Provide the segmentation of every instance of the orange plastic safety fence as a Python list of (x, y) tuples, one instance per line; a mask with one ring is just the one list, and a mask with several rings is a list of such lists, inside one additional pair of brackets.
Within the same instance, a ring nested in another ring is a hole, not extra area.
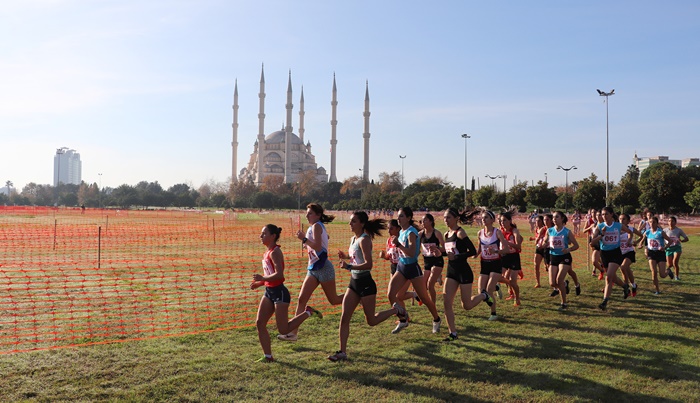
[[(206, 214), (196, 211), (135, 211), (0, 207), (0, 354), (154, 338), (224, 330), (253, 325), (262, 291), (249, 289), (253, 273), (259, 273), (264, 249), (259, 241), (260, 229), (269, 222), (283, 227), (281, 244), (285, 253), (286, 284), (293, 296), (292, 306), (306, 272), (306, 256), (294, 234), (306, 221), (298, 213), (232, 213)], [(338, 249), (346, 249), (350, 234), (346, 225), (329, 225), (333, 258)], [(339, 312), (339, 307), (331, 307), (319, 289), (309, 302), (330, 313)], [(381, 269), (375, 271), (375, 281), (385, 290), (389, 274), (387, 262), (377, 262)], [(338, 269), (337, 292), (343, 292), (348, 282), (348, 274)], [(376, 249), (382, 248), (385, 239), (379, 238), (374, 245)], [(386, 303), (386, 297), (380, 292), (377, 303)]]

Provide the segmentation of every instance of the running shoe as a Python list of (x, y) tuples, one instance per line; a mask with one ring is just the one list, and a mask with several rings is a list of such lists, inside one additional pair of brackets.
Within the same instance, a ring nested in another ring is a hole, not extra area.
[(455, 333), (449, 333), (447, 337), (443, 339), (443, 342), (450, 342), (455, 340), (458, 339), (458, 335)]
[(406, 319), (407, 315), (407, 313), (404, 307), (403, 307), (396, 302), (392, 304), (392, 308), (396, 309), (397, 313), (396, 312), (397, 317), (401, 320)]
[(502, 294), (500, 288), (500, 286), (498, 285), (496, 285), (495, 292), (499, 299), (502, 299)]
[(520, 307), (521, 303), (519, 301), (515, 301), (513, 305), (515, 307)]
[(404, 328), (408, 327), (409, 324), (406, 320), (406, 322), (402, 322), (400, 321), (397, 325), (391, 332), (393, 334), (397, 334), (403, 330)]
[(594, 269), (591, 274), (592, 277), (596, 277), (597, 276), (596, 274), (596, 270)]
[(568, 309), (568, 305), (566, 303), (562, 303), (561, 305), (560, 303), (559, 311), (564, 311)]
[(509, 296), (504, 299), (507, 301), (513, 300), (515, 299), (515, 295), (513, 294), (509, 294)]
[(676, 279), (675, 278), (673, 271), (669, 268), (667, 268), (667, 273), (668, 277), (672, 280)]
[(323, 317), (323, 314), (319, 311), (310, 306), (307, 306), (305, 310), (309, 316), (310, 317), (316, 316), (317, 317), (320, 319), (324, 318)]
[(347, 354), (344, 352), (340, 351), (336, 351), (336, 353), (327, 357), (329, 361), (335, 362), (339, 361), (343, 361), (347, 360)]
[(560, 291), (557, 289), (553, 289), (551, 293), (550, 292), (550, 297), (553, 297), (559, 295)]
[(535, 288), (539, 288), (542, 286), (539, 284), (537, 284), (533, 287)]
[(485, 290), (481, 292), (485, 297), (484, 301), (488, 306), (492, 306), (494, 301), (493, 300), (493, 299)]
[(630, 295), (631, 294), (629, 285), (628, 284), (624, 284), (623, 289), (623, 299), (627, 299)]
[(637, 285), (635, 284), (633, 284), (631, 289), (631, 293), (632, 297), (636, 297), (637, 293)]
[(490, 321), (494, 321), (498, 320), (498, 316), (496, 314), (492, 313), (489, 317), (488, 320)]
[(414, 299), (418, 304), (420, 306), (424, 305), (423, 304), (423, 303), (419, 296), (418, 298), (417, 292), (414, 291), (413, 293), (414, 295)]
[(288, 333), (290, 334), (278, 334), (277, 337), (279, 340), (286, 341), (291, 341), (293, 342), (298, 340), (298, 336), (297, 335), (293, 333)]
[(579, 284), (575, 286), (575, 293), (578, 297), (581, 293), (581, 288), (580, 284)]
[(680, 277), (678, 276), (676, 276), (675, 279), (677, 281), (681, 281)]
[(269, 363), (270, 363), (275, 361), (273, 357), (267, 357), (263, 355), (264, 356), (254, 362)]
[(568, 280), (565, 280), (565, 290), (567, 295), (568, 295), (570, 291), (569, 282)]
[(437, 320), (439, 321), (433, 321), (432, 324), (432, 333), (434, 334), (439, 333), (441, 324), (441, 320)]
[(597, 306), (599, 307), (602, 311), (606, 310), (607, 306), (607, 300), (603, 300), (603, 302)]
[(660, 295), (662, 293), (660, 291), (656, 291), (652, 294), (656, 295)]
[(601, 271), (598, 276), (598, 280), (603, 280), (604, 278), (604, 273)]

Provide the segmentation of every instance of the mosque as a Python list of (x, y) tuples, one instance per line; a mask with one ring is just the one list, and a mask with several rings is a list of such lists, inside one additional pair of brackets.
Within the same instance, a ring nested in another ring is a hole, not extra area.
[[(302, 87), (299, 105), (299, 124), (298, 135), (293, 133), (292, 122), (292, 114), (293, 110), (292, 95), (291, 70), (289, 74), (286, 108), (286, 124), (279, 130), (265, 135), (264, 125), (265, 121), (265, 90), (264, 65), (261, 74), (259, 98), (259, 130), (247, 165), (238, 172), (237, 163), (238, 133), (238, 95), (237, 80), (234, 88), (232, 136), (232, 181), (250, 181), (260, 186), (267, 176), (281, 176), (286, 184), (298, 182), (304, 173), (311, 172), (318, 182), (337, 182), (336, 166), (337, 92), (335, 77), (333, 77), (332, 96), (330, 151), (331, 155), (330, 178), (325, 168), (318, 166), (309, 141), (304, 142), (304, 96)], [(370, 137), (369, 128), (369, 99), (368, 84), (366, 82), (364, 120), (364, 150), (363, 179), (369, 182), (369, 141)]]

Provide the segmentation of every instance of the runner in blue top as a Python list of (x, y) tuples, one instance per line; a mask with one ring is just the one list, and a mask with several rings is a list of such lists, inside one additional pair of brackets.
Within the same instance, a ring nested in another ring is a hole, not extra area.
[(622, 282), (616, 275), (617, 269), (622, 265), (623, 259), (621, 249), (621, 233), (626, 233), (631, 237), (632, 231), (626, 226), (622, 226), (620, 222), (616, 221), (616, 217), (612, 207), (607, 206), (602, 209), (602, 213), (604, 221), (596, 226), (592, 238), (592, 242), (599, 242), (601, 253), (602, 266), (606, 271), (606, 284), (603, 301), (599, 306), (600, 310), (605, 310), (610, 297), (615, 279), (623, 288), (623, 298), (626, 299), (630, 294), (629, 285)]
[(549, 276), (550, 286), (557, 289), (561, 298), (560, 310), (564, 310), (568, 308), (567, 301), (567, 290), (566, 277), (571, 269), (572, 261), (571, 252), (578, 249), (579, 245), (572, 233), (565, 225), (568, 220), (567, 216), (562, 212), (558, 211), (553, 216), (554, 226), (547, 230), (544, 241), (550, 248)]
[[(400, 306), (398, 303), (403, 295), (403, 288), (406, 282), (410, 281), (418, 296), (433, 316), (432, 333), (438, 333), (440, 328), (441, 320), (434, 303), (428, 293), (422, 272), (417, 262), (420, 249), (420, 241), (417, 230), (413, 225), (413, 210), (409, 207), (404, 207), (399, 210), (397, 218), (401, 229), (399, 236), (395, 238), (394, 243), (399, 254), (399, 262), (397, 266), (397, 270), (392, 277), (389, 285), (388, 296), (390, 303)], [(392, 333), (396, 334), (408, 325), (408, 313), (402, 308), (398, 315), (399, 323)]]
[(639, 244), (640, 249), (646, 243), (646, 254), (652, 274), (652, 278), (655, 288), (655, 296), (660, 294), (658, 278), (659, 274), (663, 278), (669, 276), (673, 280), (673, 273), (670, 268), (666, 268), (666, 255), (665, 257), (666, 242), (670, 242), (671, 240), (658, 225), (658, 218), (654, 216), (649, 219), (650, 228), (642, 232), (643, 236)]

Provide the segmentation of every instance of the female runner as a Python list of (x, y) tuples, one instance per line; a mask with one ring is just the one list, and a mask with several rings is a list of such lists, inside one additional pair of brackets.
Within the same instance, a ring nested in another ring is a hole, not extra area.
[(474, 213), (460, 213), (454, 208), (450, 208), (444, 214), (444, 221), (448, 229), (445, 235), (445, 248), (448, 259), (447, 275), (444, 285), (444, 302), (445, 316), (450, 333), (443, 341), (449, 342), (458, 338), (457, 334), (453, 304), (457, 290), (460, 290), (462, 307), (466, 310), (470, 310), (484, 300), (490, 306), (494, 300), (484, 291), (472, 298), (473, 272), (467, 261), (469, 257), (476, 256), (476, 249), (464, 230), (458, 225), (469, 223)]
[[(629, 237), (633, 234), (629, 228), (616, 221), (615, 213), (612, 207), (607, 206), (602, 209), (601, 213), (605, 221), (598, 225), (594, 231), (592, 242), (599, 242), (601, 253), (602, 266), (606, 271), (606, 283), (603, 300), (599, 307), (601, 310), (605, 310), (612, 292), (613, 286), (617, 277), (616, 273), (618, 268), (622, 265), (623, 261), (622, 253), (620, 248), (621, 244), (621, 233), (627, 233)], [(629, 285), (618, 280), (623, 287), (623, 298), (626, 299), (630, 294)]]
[(591, 214), (591, 218), (589, 220), (584, 232), (588, 234), (588, 243), (592, 249), (591, 256), (591, 260), (594, 266), (594, 268), (592, 272), (592, 276), (596, 276), (596, 270), (599, 270), (598, 280), (602, 280), (604, 275), (604, 271), (601, 264), (600, 253), (600, 246), (598, 242), (592, 242), (593, 233), (595, 229), (599, 224), (603, 222), (603, 218), (601, 212), (592, 208)]
[(658, 225), (658, 218), (653, 216), (648, 220), (651, 227), (643, 232), (643, 236), (639, 244), (641, 249), (646, 241), (646, 254), (649, 264), (655, 289), (654, 295), (660, 295), (658, 276), (665, 279), (667, 275), (673, 279), (673, 273), (670, 269), (666, 267), (666, 260), (664, 251), (666, 247), (666, 243), (671, 241), (664, 231)]
[[(545, 257), (545, 253), (546, 247), (544, 243), (544, 239), (546, 234), (547, 228), (545, 225), (544, 218), (543, 216), (538, 216), (536, 222), (535, 237), (530, 237), (530, 239), (535, 241), (534, 265), (535, 271), (536, 283), (534, 288), (541, 288), (540, 279), (540, 267)], [(548, 268), (548, 263), (545, 261), (545, 268)]]
[(574, 236), (579, 236), (580, 234), (580, 225), (582, 218), (580, 213), (579, 210), (575, 210), (575, 211), (572, 217), (573, 227)]
[(339, 333), (340, 349), (334, 354), (327, 357), (331, 361), (338, 361), (347, 360), (346, 349), (350, 331), (350, 321), (357, 306), (361, 303), (363, 308), (366, 320), (370, 326), (374, 326), (394, 315), (401, 309), (396, 303), (392, 309), (390, 309), (375, 313), (377, 288), (371, 274), (373, 266), (372, 253), (372, 240), (375, 235), (381, 235), (381, 231), (387, 228), (385, 220), (379, 218), (370, 220), (366, 212), (358, 211), (353, 213), (349, 222), (350, 228), (354, 235), (351, 240), (348, 252), (338, 251), (338, 255), (341, 260), (341, 267), (351, 272), (351, 279), (343, 299)]
[(679, 272), (679, 262), (682, 252), (681, 242), (687, 242), (689, 239), (682, 229), (676, 226), (677, 222), (677, 218), (674, 215), (668, 218), (668, 227), (664, 229), (664, 231), (671, 241), (670, 242), (665, 252), (668, 267), (672, 272), (675, 267), (675, 280), (680, 281)]
[(436, 303), (436, 298), (437, 294), (435, 290), (435, 285), (442, 276), (442, 272), (444, 267), (444, 260), (442, 254), (444, 251), (444, 239), (443, 235), (439, 230), (435, 229), (435, 224), (434, 217), (429, 213), (424, 216), (422, 221), (423, 225), (423, 229), (419, 233), (421, 250), (424, 260), (424, 270), (430, 274), (424, 274), (427, 289), (434, 303)]
[[(631, 264), (636, 262), (636, 254), (633, 241), (633, 236), (625, 232), (621, 233), (621, 247), (620, 245), (623, 260), (620, 268), (626, 283), (631, 285), (631, 293), (632, 297), (636, 297), (637, 291), (637, 286), (633, 272), (631, 269)], [(635, 234), (640, 237), (643, 235), (632, 225), (630, 225), (630, 216), (624, 213), (620, 215), (620, 223), (630, 229)]]
[(391, 333), (396, 334), (408, 326), (408, 315), (398, 302), (404, 294), (404, 286), (409, 280), (418, 296), (433, 316), (432, 333), (438, 333), (440, 328), (441, 320), (434, 303), (430, 298), (423, 278), (423, 274), (417, 263), (420, 250), (418, 232), (413, 225), (413, 212), (410, 207), (403, 207), (398, 212), (398, 220), (401, 230), (398, 237), (394, 238), (394, 243), (399, 254), (399, 262), (397, 266), (397, 270), (391, 278), (388, 289), (388, 298), (392, 306), (400, 308), (398, 313), (399, 323)]
[(523, 239), (518, 229), (512, 219), (511, 213), (506, 212), (499, 214), (500, 229), (512, 251), (502, 257), (502, 266), (505, 270), (504, 277), (510, 287), (509, 297), (505, 300), (510, 300), (514, 299), (514, 306), (520, 306), (520, 297), (518, 279), (522, 269), (520, 255), (522, 248)]
[[(307, 206), (306, 217), (310, 225), (306, 233), (298, 230), (297, 237), (307, 249), (308, 255), (308, 271), (301, 288), (296, 311), (297, 315), (302, 313), (313, 292), (320, 284), (329, 302), (333, 305), (341, 305), (343, 298), (343, 294), (337, 294), (335, 278), (335, 271), (332, 263), (328, 257), (328, 233), (323, 223), (332, 222), (335, 217), (326, 215), (322, 206), (312, 203)], [(288, 334), (278, 335), (278, 339), (288, 341), (297, 341), (297, 330)]]
[[(501, 280), (502, 266), (502, 256), (511, 253), (511, 249), (503, 234), (500, 229), (494, 228), (495, 216), (493, 212), (487, 210), (482, 213), (482, 218), (483, 228), (479, 231), (478, 236), (479, 243), (477, 249), (481, 262), (481, 269), (478, 283), (479, 289), (486, 292), (493, 297), (494, 293), (501, 294), (497, 283)], [(491, 314), (488, 320), (493, 321), (499, 319), (497, 318), (495, 298), (491, 306)]]
[(548, 229), (545, 239), (549, 246), (550, 250), (549, 278), (550, 286), (556, 288), (561, 298), (560, 310), (564, 310), (568, 308), (567, 301), (567, 291), (566, 276), (571, 269), (572, 261), (571, 253), (579, 248), (579, 245), (571, 232), (565, 225), (568, 220), (565, 214), (561, 212), (556, 212), (553, 216), (554, 226)]
[(276, 318), (277, 328), (280, 334), (287, 334), (296, 329), (308, 318), (315, 315), (321, 318), (321, 313), (308, 305), (303, 312), (288, 321), (288, 310), (291, 298), (288, 290), (284, 284), (284, 260), (282, 251), (277, 243), (282, 229), (272, 224), (268, 224), (262, 229), (260, 237), (262, 244), (267, 247), (262, 262), (263, 274), (254, 274), (250, 288), (254, 290), (264, 285), (265, 293), (261, 299), (257, 313), (256, 324), (259, 339), (264, 355), (258, 362), (274, 362), (271, 350), (270, 336), (266, 326), (273, 313)]
[[(388, 230), (389, 236), (387, 237), (387, 241), (385, 249), (380, 251), (379, 258), (390, 261), (391, 273), (392, 277), (396, 271), (399, 260), (398, 252), (394, 244), (394, 238), (399, 236), (400, 231), (400, 227), (396, 219), (392, 219), (389, 221)], [(417, 294), (414, 292), (408, 292), (408, 288), (410, 287), (410, 282), (405, 283), (403, 296), (400, 295), (398, 303), (405, 308), (404, 300), (415, 298), (417, 298)], [(418, 303), (422, 305), (421, 301)]]

